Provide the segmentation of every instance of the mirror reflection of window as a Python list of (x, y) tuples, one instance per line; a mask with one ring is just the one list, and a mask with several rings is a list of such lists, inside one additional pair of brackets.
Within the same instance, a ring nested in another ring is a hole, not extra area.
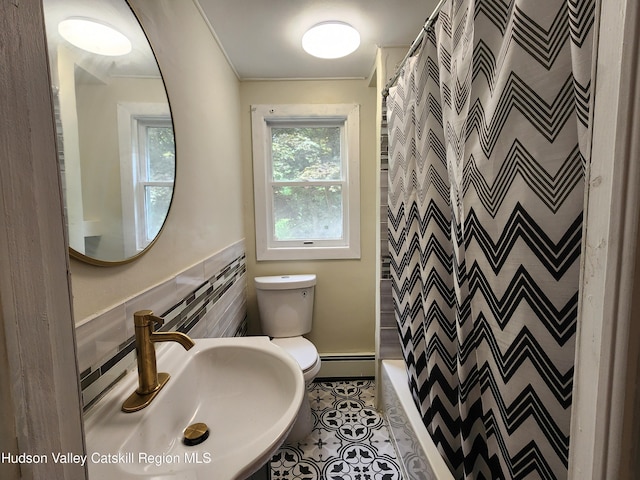
[(137, 161), (138, 181), (135, 187), (136, 192), (135, 197), (137, 244), (138, 251), (144, 249), (158, 234), (163, 224), (171, 202), (175, 173), (175, 147), (173, 130), (170, 118), (137, 118), (138, 132), (138, 152)]
[(126, 257), (137, 255), (153, 242), (163, 225), (171, 203), (175, 172), (175, 144), (170, 112), (167, 104), (119, 102), (118, 107), (118, 121), (120, 161), (123, 240)]

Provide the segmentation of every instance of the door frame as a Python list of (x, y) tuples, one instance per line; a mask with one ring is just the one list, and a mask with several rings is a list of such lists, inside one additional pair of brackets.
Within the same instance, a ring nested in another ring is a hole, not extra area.
[(585, 220), (581, 266), (581, 291), (579, 319), (576, 338), (576, 352), (569, 465), (569, 479), (635, 479), (639, 466), (639, 429), (640, 396), (637, 391), (640, 344), (640, 326), (637, 312), (640, 305), (640, 259), (638, 254), (640, 213), (640, 68), (638, 42), (640, 35), (640, 8), (636, 0), (600, 0), (596, 7), (596, 32), (593, 91), (591, 161), (586, 173)]
[(55, 129), (41, 1), (8, 0), (0, 2), (0, 73), (0, 100), (2, 121), (0, 129), (0, 333), (0, 406), (1, 452), (14, 454), (23, 453), (47, 459), (47, 463), (3, 461), (0, 465), (0, 477), (34, 479), (87, 479), (86, 468), (78, 464), (54, 463), (52, 454), (64, 453), (84, 454), (81, 396), (76, 358), (75, 339), (69, 272), (69, 260), (55, 138)]

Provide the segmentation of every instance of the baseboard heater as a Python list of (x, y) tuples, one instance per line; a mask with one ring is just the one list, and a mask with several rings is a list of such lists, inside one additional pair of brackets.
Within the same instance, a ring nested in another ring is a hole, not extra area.
[(321, 369), (316, 379), (344, 378), (375, 377), (375, 355), (373, 354), (321, 354)]

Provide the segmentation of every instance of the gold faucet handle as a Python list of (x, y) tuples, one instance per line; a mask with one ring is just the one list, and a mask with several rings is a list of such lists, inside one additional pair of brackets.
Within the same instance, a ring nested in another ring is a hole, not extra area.
[(148, 317), (152, 324), (151, 328), (153, 332), (154, 331), (157, 329), (152, 327), (154, 323), (156, 327), (160, 327), (164, 324), (164, 320), (163, 318), (152, 315), (151, 315)]
[(164, 325), (164, 319), (160, 317), (153, 315), (153, 311), (149, 310), (141, 310), (134, 313), (134, 325), (137, 327), (150, 327), (153, 331), (153, 324), (156, 324), (158, 327)]

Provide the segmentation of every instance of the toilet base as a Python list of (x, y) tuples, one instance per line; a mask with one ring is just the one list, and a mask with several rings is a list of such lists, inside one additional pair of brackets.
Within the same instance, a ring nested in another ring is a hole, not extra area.
[(303, 440), (311, 434), (314, 424), (313, 417), (307, 392), (305, 394), (302, 403), (293, 427), (290, 432), (285, 441), (287, 443), (297, 443)]

